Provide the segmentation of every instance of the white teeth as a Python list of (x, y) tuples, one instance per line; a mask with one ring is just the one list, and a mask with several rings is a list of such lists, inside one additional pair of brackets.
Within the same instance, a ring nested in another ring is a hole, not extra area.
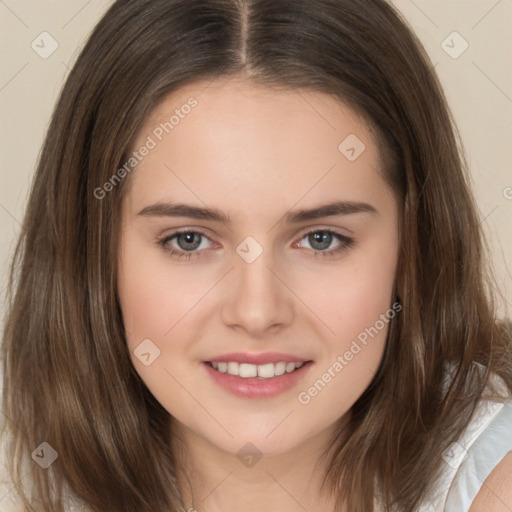
[(262, 365), (258, 365), (257, 370), (258, 376), (264, 378), (270, 378), (274, 377), (275, 373), (274, 364), (270, 363)]
[(290, 362), (286, 364), (286, 373), (291, 373), (294, 369), (295, 371), (295, 363), (291, 362)]
[(221, 373), (226, 373), (244, 378), (253, 378), (257, 377), (261, 379), (267, 379), (282, 375), (285, 373), (290, 373), (303, 366), (304, 362), (293, 363), (295, 362), (287, 362), (269, 363), (261, 365), (256, 365), (244, 363), (230, 362), (217, 362), (215, 363), (211, 363), (213, 368)]
[(239, 371), (238, 375), (241, 377), (246, 378), (252, 378), (257, 376), (258, 374), (258, 367), (255, 365), (243, 363), (239, 365)]
[(286, 363), (284, 362), (279, 362), (274, 365), (274, 372), (275, 376), (279, 376), (284, 374), (286, 370)]
[(227, 373), (228, 373), (232, 375), (239, 375), (239, 363), (235, 362), (228, 362), (227, 365)]

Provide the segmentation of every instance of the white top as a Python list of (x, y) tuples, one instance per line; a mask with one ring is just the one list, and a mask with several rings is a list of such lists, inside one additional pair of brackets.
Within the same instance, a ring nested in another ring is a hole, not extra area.
[(469, 508), (491, 472), (512, 449), (512, 399), (502, 379), (496, 376), (492, 376), (492, 381), (500, 395), (509, 397), (501, 403), (484, 399), (480, 400), (468, 426), (456, 442), (451, 444), (443, 453), (443, 465), (442, 470), (429, 497), (422, 503), (416, 512), (468, 512)]
[[(498, 393), (505, 398), (502, 403), (481, 398), (469, 424), (456, 443), (452, 444), (443, 454), (443, 465), (441, 473), (430, 495), (415, 512), (467, 512), (487, 477), (508, 452), (512, 452), (512, 399), (503, 380), (499, 377), (492, 375), (491, 382)], [(0, 472), (0, 512), (24, 512), (6, 475), (4, 455), (2, 449)], [(67, 510), (71, 512), (85, 512), (81, 505), (76, 502), (70, 504)]]

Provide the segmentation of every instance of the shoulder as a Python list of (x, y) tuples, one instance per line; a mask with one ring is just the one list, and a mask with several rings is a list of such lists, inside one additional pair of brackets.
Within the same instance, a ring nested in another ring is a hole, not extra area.
[(464, 511), (473, 512), (512, 512), (512, 506), (512, 444), (511, 426), (512, 422), (512, 397), (501, 379), (493, 376), (492, 383), (487, 392), (484, 393), (466, 430), (455, 444), (457, 449), (453, 450), (456, 460), (448, 477), (444, 483), (449, 484), (445, 507), (446, 512)]
[[(480, 398), (469, 423), (459, 437), (444, 450), (437, 477), (422, 503), (421, 511), (450, 512), (511, 512), (508, 494), (512, 475), (512, 437), (511, 433), (512, 417), (512, 397), (510, 390), (501, 377), (491, 374), (485, 389)], [(497, 503), (495, 508), (491, 508), (490, 492)], [(502, 501), (496, 500), (497, 495)]]
[(495, 468), (484, 482), (481, 488), (471, 506), (468, 512), (510, 512), (512, 509), (512, 452), (508, 452), (507, 454)]

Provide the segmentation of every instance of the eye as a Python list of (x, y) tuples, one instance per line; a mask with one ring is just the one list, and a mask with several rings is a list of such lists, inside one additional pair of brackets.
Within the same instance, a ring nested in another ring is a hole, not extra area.
[[(213, 243), (205, 234), (198, 231), (189, 230), (176, 232), (157, 240), (157, 242), (169, 255), (178, 259), (189, 259), (193, 257), (200, 256), (202, 250), (210, 248)], [(301, 243), (304, 239), (310, 247), (306, 247), (313, 251), (313, 256), (333, 256), (345, 250), (354, 245), (354, 240), (346, 236), (331, 230), (319, 230), (311, 231), (305, 234), (297, 245), (299, 247), (304, 247)]]
[(182, 232), (177, 232), (158, 240), (158, 244), (164, 248), (167, 253), (174, 257), (189, 259), (200, 250), (208, 248), (211, 241), (207, 236), (200, 232), (196, 231), (180, 231)]
[(307, 233), (302, 237), (301, 241), (304, 240), (309, 244), (309, 248), (315, 251), (313, 256), (331, 256), (345, 250), (354, 245), (354, 240), (346, 236), (331, 230), (315, 230)]

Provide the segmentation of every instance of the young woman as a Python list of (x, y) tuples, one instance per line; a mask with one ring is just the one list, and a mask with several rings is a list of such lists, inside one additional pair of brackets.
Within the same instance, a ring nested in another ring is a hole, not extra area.
[(306, 511), (325, 512), (509, 510), (512, 502), (507, 479), (511, 473), (512, 369), (510, 330), (496, 319), (483, 261), (480, 229), (447, 105), (437, 79), (419, 42), (388, 3), (380, 0), (197, 0), (126, 0), (116, 1), (95, 29), (66, 82), (49, 129), (32, 190), (11, 279), (12, 297), (4, 334), (4, 441), (15, 510), (59, 511)]

